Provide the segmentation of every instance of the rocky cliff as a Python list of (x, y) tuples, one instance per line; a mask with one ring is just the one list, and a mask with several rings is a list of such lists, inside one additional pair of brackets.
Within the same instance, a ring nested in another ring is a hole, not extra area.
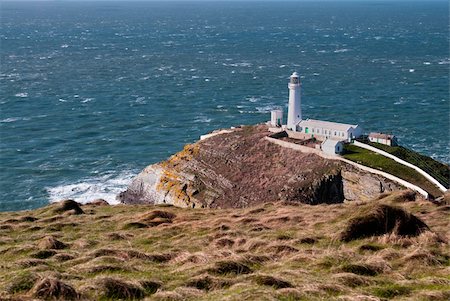
[(160, 204), (165, 203), (181, 207), (208, 208), (236, 208), (252, 206), (259, 203), (279, 200), (311, 204), (328, 203), (340, 203), (345, 200), (354, 201), (374, 198), (381, 193), (401, 189), (399, 185), (385, 178), (362, 171), (343, 162), (326, 159), (314, 154), (309, 154), (277, 145), (263, 138), (271, 134), (265, 125), (246, 126), (188, 145), (180, 152), (163, 162), (148, 166), (136, 177), (126, 191), (122, 192), (118, 197), (123, 203), (131, 204), (148, 203)]

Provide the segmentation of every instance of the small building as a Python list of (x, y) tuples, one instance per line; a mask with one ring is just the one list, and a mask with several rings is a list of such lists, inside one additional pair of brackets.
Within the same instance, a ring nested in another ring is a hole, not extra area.
[(370, 142), (373, 142), (383, 144), (390, 146), (394, 146), (398, 145), (397, 139), (396, 136), (388, 134), (372, 132), (373, 133), (370, 133), (368, 137)]
[(330, 155), (334, 155), (343, 153), (344, 147), (344, 142), (339, 140), (329, 139), (329, 138), (322, 142), (321, 147), (323, 153)]
[(355, 138), (359, 138), (363, 133), (362, 128), (358, 125), (345, 124), (341, 123), (325, 121), (309, 119), (307, 119), (299, 122), (296, 129), (297, 131), (302, 132), (306, 134), (310, 134), (314, 136), (318, 136), (326, 138), (331, 138), (335, 140), (350, 140)]
[(272, 127), (281, 127), (283, 122), (283, 111), (281, 110), (272, 110), (271, 113), (271, 121), (270, 123)]

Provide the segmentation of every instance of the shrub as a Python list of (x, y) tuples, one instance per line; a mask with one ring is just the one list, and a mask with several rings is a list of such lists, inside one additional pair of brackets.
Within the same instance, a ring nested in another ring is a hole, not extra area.
[(402, 236), (416, 236), (426, 230), (429, 230), (428, 226), (418, 218), (411, 214), (400, 208), (382, 204), (377, 204), (364, 211), (358, 216), (349, 220), (345, 229), (341, 234), (341, 241), (350, 241), (356, 239), (373, 236), (378, 236), (391, 233)]
[(140, 287), (134, 284), (123, 281), (118, 279), (108, 277), (106, 278), (102, 278), (97, 280), (97, 285), (101, 295), (106, 298), (115, 299), (140, 299), (144, 297), (144, 290)]

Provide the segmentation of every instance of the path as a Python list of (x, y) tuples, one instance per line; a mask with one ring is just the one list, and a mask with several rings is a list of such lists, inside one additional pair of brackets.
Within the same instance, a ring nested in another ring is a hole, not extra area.
[(384, 151), (364, 143), (362, 143), (358, 141), (354, 141), (354, 145), (363, 148), (377, 153), (394, 160), (395, 161), (399, 163), (415, 170), (422, 175), (428, 180), (438, 187), (442, 192), (446, 192), (447, 190), (444, 186), (433, 177), (418, 167), (395, 156)]

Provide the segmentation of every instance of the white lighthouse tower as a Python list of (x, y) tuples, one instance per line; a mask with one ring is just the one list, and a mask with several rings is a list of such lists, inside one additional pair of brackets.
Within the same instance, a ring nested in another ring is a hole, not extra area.
[(289, 103), (288, 110), (287, 129), (295, 131), (296, 129), (296, 125), (302, 120), (301, 111), (301, 84), (298, 73), (294, 72), (290, 77), (290, 81), (288, 85), (289, 91)]

